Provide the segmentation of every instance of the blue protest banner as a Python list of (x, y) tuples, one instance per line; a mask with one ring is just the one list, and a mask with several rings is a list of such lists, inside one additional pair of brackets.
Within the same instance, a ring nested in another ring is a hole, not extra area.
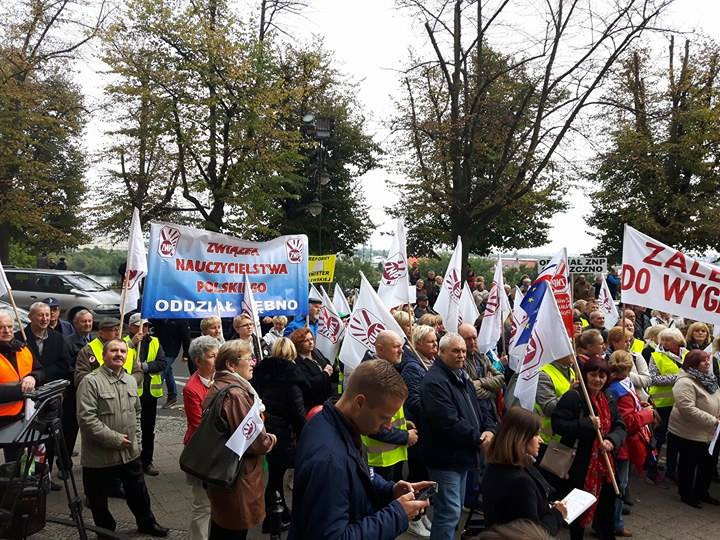
[(305, 235), (282, 236), (267, 242), (252, 242), (217, 233), (174, 224), (152, 222), (148, 254), (148, 273), (144, 285), (142, 304), (143, 318), (203, 318), (219, 314), (225, 318), (241, 314), (245, 275), (248, 277), (258, 312), (261, 316), (286, 315), (304, 316), (308, 310), (308, 241)]

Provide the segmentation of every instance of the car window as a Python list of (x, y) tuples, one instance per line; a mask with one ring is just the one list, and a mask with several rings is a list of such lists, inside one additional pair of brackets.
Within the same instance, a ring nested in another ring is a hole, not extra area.
[(33, 273), (15, 272), (7, 272), (7, 277), (11, 288), (20, 291), (35, 291), (42, 290), (38, 288), (38, 275)]
[(108, 288), (84, 274), (69, 274), (62, 277), (74, 288), (81, 290), (90, 292), (107, 290)]
[(38, 277), (37, 284), (38, 290), (46, 293), (65, 294), (69, 293), (73, 286), (65, 281), (64, 281), (62, 277), (54, 274), (39, 274)]

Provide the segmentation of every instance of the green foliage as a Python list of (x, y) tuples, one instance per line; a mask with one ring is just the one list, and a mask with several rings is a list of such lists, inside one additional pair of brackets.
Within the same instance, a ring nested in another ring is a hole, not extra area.
[(14, 266), (24, 268), (32, 268), (36, 266), (38, 254), (33, 253), (28, 247), (12, 240), (9, 245), (9, 254), (8, 263)]
[(711, 41), (691, 51), (688, 41), (678, 63), (671, 40), (670, 45), (670, 69), (660, 70), (647, 51), (637, 51), (626, 59), (614, 77), (606, 114), (610, 137), (609, 149), (597, 157), (595, 170), (588, 175), (589, 184), (598, 186), (592, 196), (593, 212), (586, 222), (599, 230), (600, 249), (614, 262), (621, 260), (623, 231), (623, 224), (628, 224), (669, 245), (694, 252), (720, 249), (720, 92), (718, 88), (718, 72), (720, 64), (720, 46)]
[[(363, 272), (370, 284), (377, 288), (381, 275), (378, 266), (366, 261), (362, 261), (356, 257), (339, 257), (336, 262), (335, 275), (335, 282), (339, 283), (343, 290), (346, 292), (352, 288), (359, 288), (360, 284), (360, 277), (359, 272)], [(332, 294), (329, 289), (328, 294)]]
[[(112, 250), (96, 247), (92, 247), (62, 254), (66, 257), (66, 262), (69, 270), (76, 270), (88, 274), (114, 277), (119, 281), (118, 267), (127, 260), (127, 252), (122, 250)], [(58, 256), (54, 256), (56, 261)]]

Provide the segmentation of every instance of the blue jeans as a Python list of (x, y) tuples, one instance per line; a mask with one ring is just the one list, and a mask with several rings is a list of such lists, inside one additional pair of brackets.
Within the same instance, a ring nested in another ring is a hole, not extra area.
[(623, 502), (623, 497), (627, 488), (629, 479), (629, 472), (630, 464), (629, 460), (617, 460), (616, 461), (616, 479), (621, 496), (616, 498), (614, 512), (614, 523), (616, 532), (624, 529), (624, 521), (622, 513), (624, 503)]
[(162, 373), (165, 382), (167, 386), (168, 396), (177, 396), (177, 388), (173, 372), (173, 364), (177, 357), (166, 356), (166, 366)]
[(429, 468), (430, 479), (438, 483), (438, 492), (432, 499), (433, 514), (430, 540), (453, 540), (455, 536), (455, 531), (461, 516), (466, 487), (467, 471), (461, 472), (436, 469)]

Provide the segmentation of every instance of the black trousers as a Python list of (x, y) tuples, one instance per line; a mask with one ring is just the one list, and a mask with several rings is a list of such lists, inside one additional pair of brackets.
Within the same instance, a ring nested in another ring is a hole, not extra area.
[(378, 474), (388, 481), (393, 482), (397, 482), (403, 479), (402, 477), (404, 461), (402, 461), (393, 465), (385, 467), (373, 467), (374, 473)]
[(76, 390), (73, 384), (65, 392), (63, 399), (61, 418), (64, 439), (68, 457), (72, 465), (71, 457), (76, 443), (79, 430), (77, 419), (76, 404)]
[(407, 480), (411, 483), (429, 480), (429, 473), (425, 464), (420, 448), (418, 448), (419, 444), (417, 444), (408, 448), (408, 476)]
[(84, 492), (89, 502), (95, 525), (114, 531), (116, 527), (116, 523), (108, 507), (108, 495), (109, 489), (119, 478), (125, 491), (127, 505), (135, 517), (138, 527), (148, 526), (156, 522), (151, 510), (149, 496), (144, 479), (143, 468), (139, 459), (136, 459), (127, 463), (109, 467), (97, 468), (83, 467), (83, 484)]
[(270, 515), (274, 502), (274, 493), (277, 491), (280, 495), (284, 511), (283, 516), (283, 520), (289, 520), (289, 511), (285, 499), (283, 480), (287, 469), (291, 467), (293, 463), (293, 450), (284, 450), (280, 452), (273, 451), (266, 455), (268, 466), (268, 481), (265, 491), (265, 498), (266, 516)]
[(677, 471), (679, 495), (685, 500), (697, 501), (709, 495), (709, 488), (712, 480), (713, 458), (708, 452), (708, 443), (693, 441), (669, 433), (668, 444), (673, 441), (678, 451), (679, 458)]
[(246, 540), (248, 531), (246, 530), (236, 530), (224, 529), (211, 520), (209, 540)]
[[(593, 522), (593, 527), (601, 540), (615, 540), (615, 533), (614, 512), (616, 496), (611, 483), (604, 483), (601, 489), (595, 511)], [(571, 540), (582, 540), (584, 537), (585, 528), (580, 525), (580, 516), (569, 526), (570, 536)]]
[(150, 393), (149, 388), (144, 388), (140, 398), (141, 406), (141, 438), (142, 446), (140, 459), (144, 468), (153, 462), (155, 429), (157, 414), (157, 406), (158, 398), (153, 397)]
[[(662, 446), (667, 440), (666, 459), (666, 475), (672, 476), (676, 475), (678, 451), (676, 447), (675, 440), (668, 438), (668, 427), (670, 415), (673, 406), (668, 407), (661, 407), (656, 409), (661, 419), (660, 425), (655, 429), (654, 438), (656, 442), (657, 454), (659, 459)], [(652, 477), (657, 473), (656, 467), (650, 468), (649, 466), (648, 473)]]

